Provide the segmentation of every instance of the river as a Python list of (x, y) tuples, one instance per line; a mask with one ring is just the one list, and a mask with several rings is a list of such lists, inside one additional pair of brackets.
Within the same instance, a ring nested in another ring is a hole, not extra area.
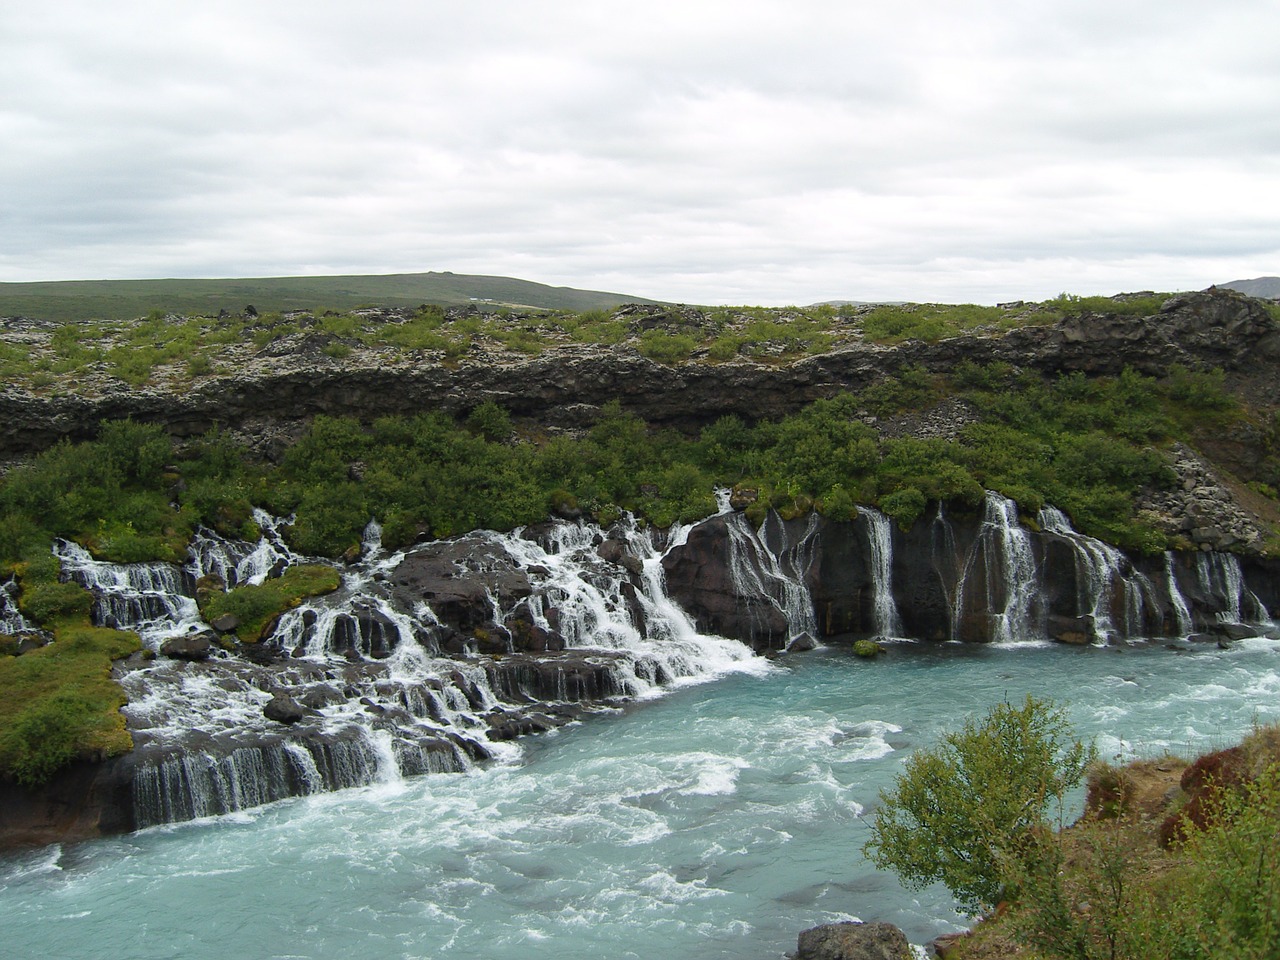
[(878, 661), (860, 661), (843, 648), (826, 648), (780, 661), (745, 660), (731, 671), (522, 742), (506, 761), (465, 772), (398, 779), (84, 844), (52, 847), (0, 861), (0, 950), (6, 958), (212, 958), (451, 958), (455, 960), (673, 958), (768, 960), (794, 948), (799, 929), (845, 917), (894, 921), (918, 944), (967, 924), (941, 887), (910, 893), (860, 855), (877, 799), (911, 751), (1003, 699), (1048, 695), (1065, 705), (1078, 734), (1094, 737), (1104, 758), (1193, 753), (1230, 744), (1255, 723), (1280, 720), (1280, 642), (1255, 638), (1229, 647), (1152, 645), (1070, 648), (1039, 643), (987, 645), (894, 643)]

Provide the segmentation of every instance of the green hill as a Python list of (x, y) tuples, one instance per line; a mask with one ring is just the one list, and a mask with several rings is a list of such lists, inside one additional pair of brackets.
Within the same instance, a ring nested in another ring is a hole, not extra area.
[(236, 314), (250, 304), (262, 312), (323, 308), (347, 310), (362, 306), (416, 306), (423, 303), (453, 305), (477, 302), (501, 306), (579, 311), (613, 307), (626, 302), (656, 302), (622, 294), (552, 286), (515, 278), (430, 272), (414, 274), (224, 279), (187, 279), (9, 282), (0, 283), (0, 316), (25, 316), (54, 321), (134, 319), (156, 310), (183, 315), (216, 315), (223, 310)]

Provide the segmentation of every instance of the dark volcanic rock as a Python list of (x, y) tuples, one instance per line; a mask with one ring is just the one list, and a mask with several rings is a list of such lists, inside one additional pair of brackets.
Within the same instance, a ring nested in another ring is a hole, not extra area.
[(737, 520), (736, 516), (717, 516), (692, 528), (684, 546), (668, 553), (662, 560), (668, 592), (695, 621), (701, 631), (745, 640), (758, 647), (779, 647), (786, 643), (789, 633), (789, 623), (775, 603), (742, 593), (734, 582), (730, 556), (731, 543), (726, 524)]
[(435, 542), (413, 549), (388, 576), (393, 596), (401, 609), (412, 609), (417, 601), (426, 600), (442, 622), (465, 634), (469, 634), (493, 620), (492, 596), (504, 610), (518, 600), (529, 597), (532, 592), (529, 576), (499, 544), (478, 538), (464, 537), (455, 540)]
[(131, 778), (120, 758), (98, 762), (78, 761), (57, 772), (48, 783), (35, 791), (0, 777), (0, 809), (4, 811), (0, 833), (0, 850), (76, 841), (133, 830)]
[(913, 364), (934, 372), (950, 372), (959, 361), (1003, 361), (1048, 374), (1076, 370), (1117, 375), (1126, 367), (1158, 375), (1177, 362), (1197, 370), (1219, 367), (1267, 394), (1270, 403), (1280, 400), (1280, 384), (1272, 370), (1280, 355), (1280, 330), (1261, 303), (1224, 288), (1173, 297), (1155, 317), (1088, 314), (1050, 326), (1021, 327), (999, 337), (988, 332), (931, 343), (912, 341), (890, 347), (860, 343), (784, 365), (746, 363), (662, 365), (635, 353), (590, 347), (564, 347), (519, 363), (422, 364), (388, 369), (377, 354), (354, 354), (339, 364), (323, 352), (293, 353), (294, 348), (320, 345), (313, 337), (286, 345), (288, 354), (243, 373), (207, 379), (174, 393), (159, 389), (110, 391), (94, 398), (78, 395), (41, 397), (13, 390), (0, 392), (0, 456), (9, 457), (46, 448), (62, 438), (77, 440), (93, 437), (102, 419), (123, 419), (162, 424), (175, 436), (193, 436), (218, 425), (234, 431), (248, 426), (279, 448), (297, 425), (319, 414), (372, 418), (434, 410), (462, 416), (489, 399), (500, 403), (515, 416), (558, 427), (581, 428), (590, 424), (602, 406), (614, 399), (653, 424), (693, 430), (731, 413), (751, 422), (785, 415), (814, 400), (871, 383)]
[(823, 925), (806, 930), (799, 935), (797, 952), (792, 955), (793, 960), (910, 960), (913, 956), (910, 945), (902, 931), (892, 924), (882, 922), (864, 923), (851, 921)]
[(306, 715), (306, 710), (290, 696), (278, 691), (263, 708), (263, 714), (270, 720), (288, 725), (299, 723)]
[(160, 647), (161, 655), (175, 659), (192, 661), (205, 660), (210, 656), (213, 648), (214, 641), (206, 631), (172, 638), (164, 641)]

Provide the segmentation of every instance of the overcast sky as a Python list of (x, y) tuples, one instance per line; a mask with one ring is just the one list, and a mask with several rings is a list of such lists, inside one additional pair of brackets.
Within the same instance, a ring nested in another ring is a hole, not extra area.
[(991, 302), (1144, 289), (1198, 289), (1215, 282), (1280, 273), (1280, 0), (931, 0), (534, 2), (138, 0), (10, 2), (0, 17), (0, 280), (257, 276), (429, 271), (496, 274), (686, 302), (788, 304), (836, 298)]

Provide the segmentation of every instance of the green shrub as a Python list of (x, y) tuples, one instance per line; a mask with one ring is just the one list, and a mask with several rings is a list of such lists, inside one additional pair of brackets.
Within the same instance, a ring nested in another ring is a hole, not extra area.
[(667, 364), (676, 364), (685, 361), (699, 345), (697, 339), (691, 335), (682, 333), (671, 334), (661, 330), (651, 329), (642, 333), (638, 347), (641, 354), (657, 362)]
[(299, 565), (290, 567), (279, 577), (266, 580), (260, 585), (242, 585), (223, 593), (214, 593), (206, 596), (200, 611), (207, 622), (230, 614), (240, 621), (235, 633), (244, 642), (255, 642), (262, 638), (263, 632), (274, 618), (295, 606), (304, 598), (331, 592), (339, 586), (341, 579), (337, 569), (326, 565)]
[(500, 442), (510, 439), (513, 429), (510, 416), (505, 409), (492, 400), (485, 400), (471, 412), (466, 421), (468, 429), (486, 440)]
[(1004, 702), (991, 709), (981, 721), (968, 720), (960, 731), (945, 734), (938, 745), (913, 752), (892, 788), (881, 792), (880, 803), (864, 853), (879, 867), (892, 869), (909, 888), (917, 889), (941, 880), (964, 908), (975, 912), (992, 907), (1007, 897), (1008, 863), (1024, 850), (1030, 837), (1049, 826), (1047, 815), (1052, 808), (1060, 813), (1067, 793), (1081, 783), (1095, 751), (1070, 736), (1065, 713), (1051, 702), (1028, 696), (1020, 708)]
[(87, 617), (92, 603), (92, 596), (77, 584), (68, 582), (46, 581), (31, 582), (29, 577), (24, 577), (22, 591), (19, 598), (20, 608), (25, 616), (41, 625), (50, 625), (60, 619), (68, 617)]

